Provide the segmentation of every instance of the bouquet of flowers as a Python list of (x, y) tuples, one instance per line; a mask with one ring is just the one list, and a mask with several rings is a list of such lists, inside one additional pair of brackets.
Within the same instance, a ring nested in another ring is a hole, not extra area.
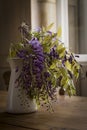
[[(50, 31), (52, 24), (45, 28), (45, 27), (39, 28), (41, 27), (39, 27), (34, 30), (30, 30), (28, 25), (24, 23), (23, 22), (19, 28), (21, 34), (21, 38), (20, 42), (11, 44), (9, 51), (9, 57), (11, 58), (18, 57), (22, 59), (23, 61), (23, 65), (22, 70), (19, 76), (16, 80), (17, 83), (18, 81), (18, 87), (21, 87), (19, 88), (24, 89), (29, 98), (36, 99), (37, 104), (41, 104), (42, 101), (44, 105), (45, 104), (50, 104), (50, 101), (54, 99), (55, 99), (57, 90), (58, 86), (59, 87), (63, 88), (64, 90), (69, 96), (77, 94), (76, 93), (76, 89), (74, 85), (73, 79), (74, 77), (77, 79), (79, 75), (80, 66), (76, 60), (74, 54), (65, 48), (64, 45), (59, 39), (58, 34), (59, 36), (59, 31), (56, 33)], [(17, 73), (18, 69), (18, 67), (16, 70)]]

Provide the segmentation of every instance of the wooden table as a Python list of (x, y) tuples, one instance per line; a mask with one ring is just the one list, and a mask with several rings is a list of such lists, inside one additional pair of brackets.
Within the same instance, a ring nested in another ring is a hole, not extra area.
[(87, 97), (80, 97), (74, 96), (70, 98), (67, 96), (60, 96), (58, 97), (58, 101), (55, 103), (53, 103), (54, 107), (54, 111), (55, 112), (51, 113), (45, 110), (45, 108), (42, 108), (37, 112), (29, 114), (10, 114), (6, 112), (6, 104), (7, 92), (0, 91), (0, 130), (87, 130)]

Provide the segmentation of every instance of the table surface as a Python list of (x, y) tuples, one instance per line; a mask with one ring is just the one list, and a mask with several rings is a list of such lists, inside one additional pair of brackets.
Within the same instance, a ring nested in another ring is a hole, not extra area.
[(54, 112), (45, 111), (47, 110), (44, 107), (39, 109), (37, 112), (28, 114), (10, 114), (6, 112), (6, 108), (7, 92), (1, 91), (0, 92), (0, 130), (87, 130), (87, 97), (71, 96), (73, 97), (63, 96), (58, 96), (58, 101), (53, 103), (54, 108)]

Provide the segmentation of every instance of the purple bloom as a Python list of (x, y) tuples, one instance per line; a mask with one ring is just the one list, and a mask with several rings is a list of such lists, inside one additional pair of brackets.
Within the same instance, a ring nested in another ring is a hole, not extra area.
[(42, 75), (42, 72), (44, 68), (44, 56), (43, 49), (40, 43), (37, 39), (38, 38), (32, 38), (32, 40), (27, 43), (30, 44), (32, 50), (30, 54), (27, 50), (23, 50), (19, 51), (18, 56), (24, 60), (24, 63), (21, 75), (24, 83), (28, 88), (32, 83), (32, 79), (33, 80), (32, 76), (33, 74), (36, 78), (35, 82), (35, 86), (38, 87), (38, 85), (42, 83), (42, 77), (41, 79)]
[(38, 47), (40, 44), (40, 42), (36, 39), (38, 38), (32, 38), (32, 40), (28, 42), (34, 47)]
[(17, 54), (17, 56), (21, 58), (25, 58), (27, 55), (27, 51), (25, 50), (20, 50)]
[(38, 60), (44, 62), (44, 55), (40, 56), (42, 55), (37, 55)]
[(68, 60), (69, 60), (70, 63), (72, 63), (72, 56), (70, 56)]
[(40, 26), (39, 28), (38, 26), (35, 30), (35, 32), (40, 32), (41, 30)]
[(47, 31), (47, 34), (51, 36), (52, 36), (52, 32), (51, 31)]
[(50, 76), (49, 72), (44, 72), (45, 79), (46, 78)]
[(55, 37), (51, 40), (55, 42), (57, 39), (56, 37)]
[(56, 47), (55, 46), (51, 49), (50, 53), (50, 56), (54, 58), (59, 58), (59, 56), (56, 51)]

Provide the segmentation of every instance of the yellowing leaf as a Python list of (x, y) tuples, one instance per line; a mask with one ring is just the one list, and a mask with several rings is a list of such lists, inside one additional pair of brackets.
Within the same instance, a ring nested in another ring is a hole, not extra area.
[(53, 27), (54, 23), (52, 23), (48, 26), (47, 26), (46, 30), (48, 31)]
[(62, 67), (60, 68), (61, 74), (62, 76), (67, 77), (67, 71), (63, 68)]
[(58, 51), (63, 48), (63, 44), (59, 44), (57, 47), (57, 49)]
[(65, 84), (65, 87), (68, 83), (68, 78), (67, 77), (63, 77), (61, 81), (61, 85), (64, 86)]
[(57, 50), (59, 54), (59, 57), (63, 57), (65, 53), (65, 46), (64, 48), (63, 44), (59, 44), (61, 45), (58, 45)]
[(54, 62), (50, 67), (50, 69), (55, 69), (56, 66)]
[(60, 37), (61, 37), (62, 31), (61, 27), (58, 28), (57, 36)]
[(43, 33), (44, 32), (46, 31), (46, 28), (42, 26)]
[(70, 71), (72, 71), (72, 68), (70, 62), (67, 60), (65, 63), (66, 68)]

